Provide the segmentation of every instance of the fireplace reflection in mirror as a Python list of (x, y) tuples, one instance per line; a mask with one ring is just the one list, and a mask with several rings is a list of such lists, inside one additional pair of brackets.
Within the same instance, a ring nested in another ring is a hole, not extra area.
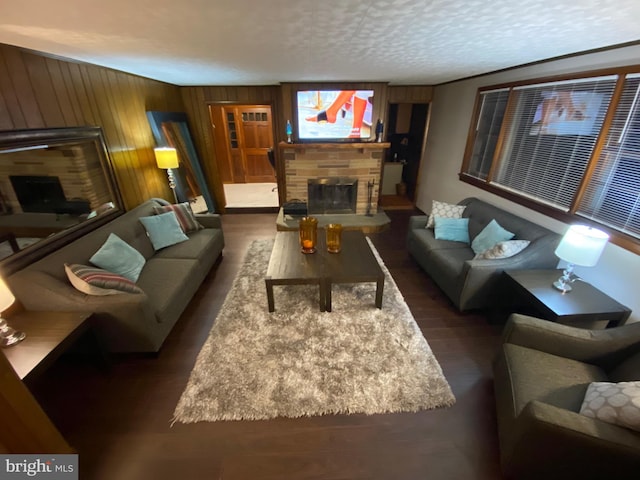
[(0, 131), (0, 265), (5, 272), (18, 269), (76, 237), (103, 224), (114, 215), (122, 213), (122, 203), (101, 131), (98, 127), (78, 127), (53, 129)]
[(358, 180), (353, 178), (341, 177), (323, 177), (325, 178), (308, 179), (308, 208), (309, 214), (356, 214)]

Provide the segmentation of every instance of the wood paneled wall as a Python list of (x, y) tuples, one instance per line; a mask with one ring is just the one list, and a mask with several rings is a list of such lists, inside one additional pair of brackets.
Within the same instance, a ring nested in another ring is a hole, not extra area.
[(209, 105), (216, 103), (239, 104), (258, 104), (271, 105), (276, 131), (276, 145), (284, 135), (284, 125), (281, 126), (280, 101), (281, 95), (279, 86), (246, 86), (242, 87), (224, 86), (201, 86), (196, 87), (182, 87), (181, 92), (183, 101), (196, 147), (202, 156), (201, 160), (212, 187), (217, 206), (225, 205), (223, 185), (217, 164), (215, 150), (215, 143), (209, 111)]
[(0, 130), (82, 126), (102, 126), (108, 149), (115, 167), (117, 180), (127, 209), (151, 197), (172, 198), (165, 172), (157, 168), (153, 152), (155, 143), (145, 114), (147, 110), (184, 111), (179, 87), (94, 65), (56, 59), (35, 52), (0, 44)]
[(224, 205), (223, 185), (217, 167), (214, 140), (208, 106), (213, 103), (267, 104), (272, 106), (276, 143), (285, 139), (285, 121), (293, 118), (293, 95), (297, 89), (332, 88), (374, 89), (375, 93), (373, 119), (379, 118), (386, 122), (388, 103), (422, 103), (431, 101), (433, 88), (429, 86), (389, 86), (383, 83), (289, 83), (271, 86), (214, 86), (180, 87), (89, 64), (53, 58), (44, 54), (7, 45), (0, 44), (0, 130), (97, 125), (102, 127), (126, 208), (130, 208), (151, 197), (173, 198), (164, 172), (156, 167), (153, 151), (155, 144), (145, 113), (150, 110), (186, 112), (194, 142), (213, 190), (217, 206)]
[(433, 98), (433, 86), (390, 86), (388, 89), (388, 103), (430, 103)]

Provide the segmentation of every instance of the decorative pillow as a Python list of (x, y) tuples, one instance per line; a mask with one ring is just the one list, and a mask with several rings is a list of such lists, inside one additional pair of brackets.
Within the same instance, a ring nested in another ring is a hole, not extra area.
[(491, 248), (475, 256), (474, 259), (502, 259), (512, 257), (526, 248), (531, 242), (527, 240), (511, 240), (507, 241), (499, 242)]
[(435, 226), (434, 233), (436, 239), (462, 242), (469, 244), (470, 239), (469, 238), (468, 228), (469, 218), (451, 218), (435, 217)]
[(184, 233), (190, 233), (188, 232), (199, 230), (205, 228), (196, 220), (189, 202), (184, 202), (184, 203), (168, 205), (159, 207), (154, 207), (154, 214), (160, 214), (172, 211), (174, 212)]
[(502, 228), (493, 218), (485, 227), (474, 239), (471, 244), (472, 249), (476, 255), (480, 254), (490, 249), (498, 243), (512, 239), (516, 235)]
[(435, 224), (435, 217), (450, 218), (461, 218), (466, 206), (461, 205), (450, 204), (433, 200), (432, 205), (432, 209), (430, 214), (425, 228), (433, 228)]
[(138, 218), (145, 228), (154, 248), (156, 251), (169, 246), (185, 241), (189, 239), (185, 234), (180, 225), (174, 211), (169, 212), (152, 216)]
[(65, 271), (72, 285), (78, 290), (89, 295), (100, 295), (98, 296), (126, 293), (142, 293), (142, 290), (130, 280), (124, 277), (99, 268), (77, 264), (70, 264), (64, 264)]
[(640, 431), (640, 381), (632, 381), (630, 382), (611, 383), (609, 382), (594, 382), (589, 385), (582, 405), (580, 410), (580, 414), (606, 422), (618, 425), (638, 431)]
[(135, 284), (146, 261), (143, 255), (115, 234), (111, 233), (106, 241), (98, 251), (88, 260), (95, 265), (110, 272), (118, 274), (130, 280)]

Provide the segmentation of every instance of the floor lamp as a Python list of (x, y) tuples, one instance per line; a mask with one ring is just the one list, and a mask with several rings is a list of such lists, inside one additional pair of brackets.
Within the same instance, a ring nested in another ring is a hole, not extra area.
[(178, 203), (176, 191), (176, 184), (172, 168), (178, 168), (179, 162), (176, 149), (168, 147), (159, 147), (154, 149), (157, 166), (162, 169), (166, 169), (169, 182), (169, 185), (173, 192), (175, 203)]

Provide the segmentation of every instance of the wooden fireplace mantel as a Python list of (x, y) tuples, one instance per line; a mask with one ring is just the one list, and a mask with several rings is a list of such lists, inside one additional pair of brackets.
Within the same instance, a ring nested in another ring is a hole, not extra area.
[(280, 142), (278, 147), (284, 150), (292, 150), (304, 152), (307, 149), (336, 150), (358, 150), (362, 151), (367, 150), (377, 150), (390, 148), (391, 144), (387, 142), (359, 142), (355, 143), (347, 142), (334, 142), (312, 143), (292, 143)]

